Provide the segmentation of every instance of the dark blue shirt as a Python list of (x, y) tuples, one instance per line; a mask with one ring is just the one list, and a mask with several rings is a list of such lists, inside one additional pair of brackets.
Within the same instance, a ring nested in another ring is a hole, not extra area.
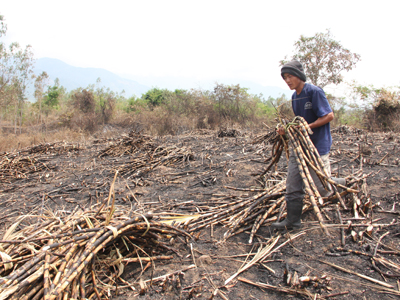
[[(298, 96), (296, 90), (292, 96), (292, 107), (295, 115), (303, 117), (309, 124), (326, 115), (332, 111), (324, 92), (322, 89), (311, 84), (306, 83)], [(330, 122), (320, 127), (312, 129), (313, 133), (310, 137), (320, 155), (324, 155), (329, 153), (331, 147), (332, 141), (330, 130)]]

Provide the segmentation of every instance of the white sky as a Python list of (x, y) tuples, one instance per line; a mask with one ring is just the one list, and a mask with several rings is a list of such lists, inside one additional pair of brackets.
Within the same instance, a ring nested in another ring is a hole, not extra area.
[(287, 87), (280, 76), (279, 60), (292, 53), (295, 43), (301, 35), (312, 36), (329, 28), (334, 38), (351, 51), (360, 54), (362, 59), (353, 71), (343, 74), (346, 80), (354, 79), (363, 84), (372, 84), (376, 87), (400, 85), (398, 53), (400, 48), (398, 11), (400, 7), (400, 1), (341, 0), (331, 1), (284, 1), (186, 0), (182, 1), (172, 0), (107, 0), (67, 0), (1, 0), (0, 12), (5, 18), (8, 27), (6, 43), (17, 41), (22, 45), (31, 44), (36, 58), (47, 57), (56, 58), (74, 66), (102, 68), (115, 72), (143, 76), (174, 76), (205, 80), (225, 78), (237, 78), (254, 81), (267, 86)]

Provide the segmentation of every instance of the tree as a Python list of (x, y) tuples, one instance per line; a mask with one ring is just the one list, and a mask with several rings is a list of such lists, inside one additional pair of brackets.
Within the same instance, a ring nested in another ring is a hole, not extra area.
[[(360, 59), (360, 55), (352, 52), (344, 47), (337, 41), (332, 38), (329, 28), (326, 33), (318, 33), (311, 37), (306, 37), (301, 35), (299, 40), (295, 42), (295, 54), (291, 57), (301, 62), (305, 70), (305, 72), (311, 83), (322, 88), (329, 84), (339, 84), (344, 80), (340, 73), (343, 71), (350, 71)], [(287, 62), (286, 57), (285, 60), (280, 61), (281, 66)]]
[(152, 109), (165, 103), (166, 98), (171, 92), (166, 89), (152, 88), (144, 94), (142, 95), (142, 99), (147, 103), (150, 109)]
[(213, 97), (215, 100), (217, 105), (217, 109), (220, 115), (223, 119), (242, 122), (246, 119), (253, 115), (254, 109), (252, 102), (253, 97), (248, 93), (246, 88), (242, 88), (238, 85), (230, 85), (216, 84), (213, 93)]
[[(33, 74), (33, 54), (29, 45), (24, 48), (23, 50), (17, 42), (12, 43), (7, 47), (4, 42), (0, 42), (0, 105), (3, 110), (9, 111), (9, 105), (14, 112), (14, 123), (16, 129), (17, 121), (21, 126), (22, 120), (22, 111), (26, 99), (24, 95), (29, 80), (31, 80), (31, 74)], [(6, 34), (7, 28), (3, 16), (0, 14), (0, 38)]]
[(34, 85), (35, 89), (35, 90), (34, 94), (39, 106), (39, 120), (42, 124), (42, 105), (43, 95), (44, 89), (47, 84), (48, 79), (49, 77), (48, 75), (44, 70), (40, 75), (36, 77)]
[(113, 116), (116, 104), (116, 97), (115, 93), (110, 90), (110, 88), (99, 87), (100, 82), (101, 84), (101, 80), (99, 77), (96, 82), (98, 86), (95, 92), (97, 103), (99, 107), (100, 113), (100, 117), (103, 124), (105, 124), (109, 122)]
[(43, 104), (48, 107), (51, 108), (52, 108), (58, 105), (59, 103), (59, 99), (60, 95), (64, 93), (64, 88), (62, 87), (60, 87), (58, 78), (57, 77), (53, 86), (49, 86), (46, 94), (44, 98)]

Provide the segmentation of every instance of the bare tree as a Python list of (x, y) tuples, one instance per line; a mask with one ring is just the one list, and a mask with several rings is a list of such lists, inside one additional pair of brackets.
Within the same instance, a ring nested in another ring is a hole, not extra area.
[(41, 123), (43, 122), (42, 117), (42, 104), (44, 89), (46, 85), (47, 87), (48, 81), (49, 76), (48, 75), (44, 70), (40, 75), (36, 77), (34, 85), (35, 89), (34, 95), (39, 105), (39, 122)]
[[(340, 73), (344, 71), (350, 71), (360, 59), (360, 55), (352, 52), (341, 45), (338, 41), (334, 40), (329, 30), (325, 33), (318, 33), (311, 37), (306, 37), (301, 35), (299, 40), (295, 42), (295, 54), (291, 57), (301, 62), (311, 83), (322, 88), (329, 84), (339, 84), (344, 80)], [(284, 60), (280, 61), (280, 65), (284, 64), (288, 61), (286, 56)]]

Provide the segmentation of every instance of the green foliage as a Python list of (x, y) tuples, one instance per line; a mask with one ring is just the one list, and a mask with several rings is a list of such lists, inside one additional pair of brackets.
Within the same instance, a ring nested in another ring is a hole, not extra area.
[(43, 91), (46, 85), (49, 77), (47, 73), (43, 71), (40, 75), (36, 77), (34, 84), (35, 90), (34, 94), (38, 104), (39, 112), (39, 119), (40, 123), (43, 122), (42, 117), (42, 109), (43, 95)]
[(141, 98), (135, 97), (137, 96), (133, 96), (127, 99), (128, 100), (123, 101), (123, 104), (122, 109), (128, 113), (130, 112), (134, 112), (138, 113), (139, 112), (147, 106), (147, 104), (145, 100)]
[(273, 116), (275, 112), (275, 108), (269, 103), (267, 102), (257, 101), (256, 104), (256, 113), (258, 117)]
[[(329, 84), (338, 84), (342, 82), (343, 78), (340, 73), (343, 71), (350, 71), (360, 59), (360, 55), (353, 53), (349, 50), (343, 47), (338, 41), (334, 40), (329, 30), (325, 33), (317, 33), (311, 37), (306, 37), (301, 35), (299, 40), (295, 42), (295, 54), (291, 57), (301, 62), (305, 70), (306, 75), (311, 83), (322, 88)], [(287, 62), (286, 58), (280, 62), (281, 66)]]
[(146, 102), (148, 106), (152, 109), (165, 103), (165, 100), (171, 92), (166, 89), (152, 88), (152, 89), (148, 91), (144, 94), (142, 95), (142, 99)]
[(58, 105), (59, 101), (60, 92), (60, 88), (54, 85), (55, 86), (48, 87), (48, 90), (44, 100), (44, 104), (49, 107), (52, 108), (53, 108)]
[(43, 104), (49, 108), (53, 108), (57, 107), (60, 103), (61, 96), (62, 97), (65, 93), (65, 88), (61, 86), (60, 85), (59, 80), (60, 79), (56, 78), (53, 86), (49, 86), (45, 95), (44, 99)]
[[(10, 44), (8, 47), (5, 43), (1, 41), (0, 44), (0, 91), (4, 93), (4, 88), (8, 85), (14, 85), (24, 92), (26, 85), (26, 81), (30, 79), (30, 75), (34, 72), (32, 70), (33, 60), (33, 56), (30, 45), (23, 49), (21, 48), (19, 44), (15, 42)], [(0, 15), (0, 37), (6, 34), (7, 27), (4, 21), (4, 17)]]

